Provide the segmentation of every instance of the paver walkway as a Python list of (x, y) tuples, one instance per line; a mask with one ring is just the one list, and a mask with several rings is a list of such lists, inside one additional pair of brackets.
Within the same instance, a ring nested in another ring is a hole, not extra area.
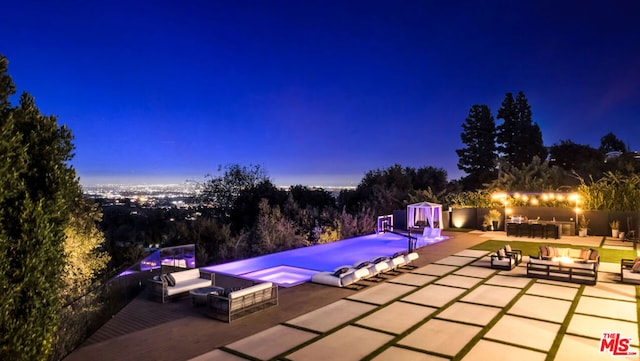
[[(192, 361), (255, 359), (318, 360), (336, 359), (345, 360), (485, 360), (489, 358), (493, 360), (638, 360), (638, 290), (636, 286), (616, 283), (611, 275), (602, 275), (596, 287), (536, 279), (526, 277), (526, 259), (513, 271), (503, 271), (487, 268), (487, 251), (464, 250), (408, 272), (388, 282), (372, 286), (335, 303), (197, 357)], [(636, 355), (614, 356), (608, 351), (600, 352), (602, 333), (620, 333), (621, 337), (631, 339), (628, 351)], [(603, 267), (615, 271), (614, 265)]]

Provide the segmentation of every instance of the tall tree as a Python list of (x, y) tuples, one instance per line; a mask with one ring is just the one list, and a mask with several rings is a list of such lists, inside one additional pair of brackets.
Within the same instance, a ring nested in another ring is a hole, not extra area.
[(547, 151), (543, 143), (541, 131), (537, 123), (532, 122), (532, 111), (524, 94), (521, 90), (514, 99), (512, 93), (506, 93), (501, 107), (498, 111), (497, 119), (503, 119), (503, 123), (497, 127), (497, 136), (498, 150), (506, 161), (517, 167), (530, 163), (535, 156), (543, 160), (547, 158)]
[(467, 174), (463, 181), (465, 189), (470, 190), (478, 189), (485, 183), (495, 179), (497, 174), (496, 167), (497, 152), (496, 145), (496, 130), (495, 121), (488, 106), (486, 105), (473, 105), (469, 111), (469, 113), (462, 126), (461, 140), (467, 147), (456, 150), (459, 158), (458, 164), (458, 168)]
[(565, 177), (565, 181), (566, 185), (578, 186), (580, 183), (579, 179), (599, 179), (603, 172), (602, 168), (604, 157), (598, 150), (588, 145), (577, 144), (570, 140), (561, 140), (560, 142), (551, 146), (549, 150), (550, 154), (550, 166), (557, 166), (562, 169), (568, 174), (573, 176)]
[(11, 107), (9, 99), (16, 89), (7, 73), (7, 59), (0, 55), (0, 151), (2, 162), (0, 180), (0, 308), (0, 360), (45, 360), (50, 353), (59, 314), (61, 282), (65, 261), (64, 257), (65, 227), (73, 204), (80, 191), (79, 185), (74, 169), (67, 164), (72, 158), (72, 134), (66, 127), (58, 125), (55, 117), (41, 115), (30, 95), (23, 93), (17, 107)]
[(600, 145), (598, 149), (603, 155), (612, 152), (619, 152), (624, 153), (628, 151), (628, 148), (622, 140), (621, 140), (611, 132), (609, 132), (600, 139)]
[[(203, 185), (201, 196), (205, 202), (209, 202), (213, 205), (219, 216), (228, 217), (236, 201), (244, 191), (257, 187), (260, 184), (269, 181), (269, 179), (264, 168), (258, 165), (241, 166), (237, 164), (224, 166), (224, 172), (221, 176), (212, 177)], [(218, 170), (221, 171), (222, 167)]]

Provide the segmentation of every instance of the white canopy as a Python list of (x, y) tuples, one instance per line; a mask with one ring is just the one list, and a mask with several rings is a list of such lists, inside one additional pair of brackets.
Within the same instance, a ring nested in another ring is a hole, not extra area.
[(425, 227), (442, 229), (443, 225), (442, 210), (442, 205), (428, 202), (422, 202), (413, 204), (407, 206), (407, 228), (417, 227), (415, 223), (427, 223)]

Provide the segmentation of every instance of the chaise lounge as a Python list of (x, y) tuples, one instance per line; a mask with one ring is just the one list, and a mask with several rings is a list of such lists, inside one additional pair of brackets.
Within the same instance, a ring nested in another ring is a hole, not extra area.
[(363, 278), (369, 276), (369, 271), (365, 268), (357, 269), (350, 266), (343, 266), (335, 268), (331, 273), (327, 271), (315, 273), (310, 280), (315, 283), (323, 284), (338, 287), (361, 288), (356, 285), (357, 282)]

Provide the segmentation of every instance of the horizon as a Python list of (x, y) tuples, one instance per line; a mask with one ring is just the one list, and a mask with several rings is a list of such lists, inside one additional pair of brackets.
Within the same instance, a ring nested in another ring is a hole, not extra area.
[(18, 90), (32, 94), (41, 113), (54, 115), (73, 132), (76, 156), (71, 162), (84, 184), (105, 183), (101, 178), (137, 183), (186, 177), (201, 181), (221, 164), (261, 164), (276, 184), (358, 184), (367, 171), (399, 165), (417, 168), (428, 166), (446, 170), (449, 180), (461, 178), (456, 150), (462, 148), (462, 126), (473, 104), (486, 104), (495, 118), (506, 93), (524, 92), (547, 147), (565, 140), (597, 147), (600, 138), (611, 131), (634, 150), (640, 146), (634, 135), (640, 133), (640, 94), (639, 51), (640, 33), (635, 27), (640, 1), (622, 0), (614, 6), (576, 0), (557, 2), (517, 2), (497, 0), (488, 3), (407, 1), (396, 4), (382, 1), (338, 1), (214, 2), (198, 0), (179, 4), (169, 1), (58, 2), (27, 0), (2, 3), (0, 30), (11, 35), (3, 39), (2, 53), (9, 61), (9, 72)]

